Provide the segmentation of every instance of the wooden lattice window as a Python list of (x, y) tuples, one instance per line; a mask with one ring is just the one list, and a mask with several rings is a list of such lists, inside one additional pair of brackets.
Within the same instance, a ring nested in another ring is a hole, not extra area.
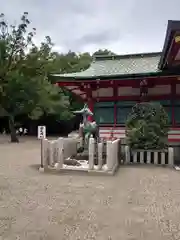
[(178, 124), (179, 126), (180, 122), (180, 101), (178, 100), (176, 101), (175, 99), (174, 104), (174, 112), (175, 124)]
[(114, 124), (114, 102), (98, 102), (100, 103), (96, 103), (94, 107), (94, 117), (96, 122), (101, 125), (102, 124)]
[(137, 103), (136, 102), (130, 101), (120, 101), (122, 102), (117, 102), (117, 124), (124, 125), (125, 125), (127, 118), (131, 111), (133, 106)]

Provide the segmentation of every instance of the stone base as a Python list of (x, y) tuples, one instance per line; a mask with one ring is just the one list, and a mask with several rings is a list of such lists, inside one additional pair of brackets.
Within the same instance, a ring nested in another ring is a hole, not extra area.
[(116, 165), (110, 170), (105, 171), (99, 170), (88, 170), (89, 173), (92, 173), (102, 175), (108, 175), (113, 176), (116, 172), (118, 168), (119, 165), (118, 164)]
[(44, 172), (45, 171), (44, 167), (40, 167), (39, 170), (39, 172)]
[(88, 152), (84, 151), (83, 153), (79, 153), (73, 156), (70, 157), (77, 160), (87, 160), (88, 161), (89, 156)]
[(106, 176), (113, 176), (117, 170), (118, 168), (118, 163), (113, 169), (109, 171), (103, 170), (98, 170), (96, 169), (92, 170), (80, 168), (73, 168), (73, 165), (72, 168), (64, 168), (58, 169), (55, 167), (49, 167), (46, 169), (43, 170), (46, 172), (51, 173), (62, 174), (60, 173), (64, 174), (62, 173), (69, 174), (83, 174), (81, 173), (93, 176), (99, 176), (97, 175)]
[(174, 166), (175, 170), (180, 171), (180, 166)]

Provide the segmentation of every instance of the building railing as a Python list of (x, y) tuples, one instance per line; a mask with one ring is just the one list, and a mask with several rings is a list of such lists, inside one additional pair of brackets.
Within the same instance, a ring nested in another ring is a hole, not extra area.
[[(126, 137), (125, 128), (126, 127), (111, 126), (113, 127), (106, 127), (100, 126), (99, 129), (99, 134), (101, 139), (103, 140), (120, 139), (124, 139)], [(171, 142), (180, 142), (180, 128), (170, 128), (169, 132), (168, 133), (168, 141)]]

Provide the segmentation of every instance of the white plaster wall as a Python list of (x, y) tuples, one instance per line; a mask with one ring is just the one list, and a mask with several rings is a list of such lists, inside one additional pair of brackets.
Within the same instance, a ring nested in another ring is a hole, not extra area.
[(179, 94), (180, 94), (180, 84), (176, 84), (176, 93)]
[[(148, 88), (148, 95), (153, 95), (166, 94), (170, 94), (171, 92), (171, 86), (169, 85), (156, 85), (156, 86), (152, 88)], [(134, 96), (139, 96), (140, 94), (140, 88), (126, 87), (118, 87), (118, 96), (129, 96), (127, 95)], [(101, 88), (97, 90), (92, 92), (93, 97), (109, 97), (113, 96), (113, 88)], [(176, 92), (179, 93), (180, 93), (180, 84), (177, 84), (176, 87)]]
[(101, 88), (97, 90), (92, 92), (92, 96), (95, 97), (99, 97), (97, 96), (102, 97), (109, 97), (113, 96), (113, 88), (109, 87), (111, 88)]
[(156, 85), (156, 86), (152, 88), (148, 88), (148, 95), (153, 95), (166, 94), (170, 94), (171, 92), (171, 86), (169, 85)]
[(118, 96), (122, 96), (133, 95), (136, 95), (134, 96), (138, 95), (136, 96), (140, 95), (140, 89), (139, 88), (125, 87), (118, 87)]

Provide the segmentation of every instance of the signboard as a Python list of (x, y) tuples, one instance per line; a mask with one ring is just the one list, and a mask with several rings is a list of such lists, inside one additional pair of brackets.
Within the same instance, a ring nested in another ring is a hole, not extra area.
[(46, 126), (38, 126), (38, 139), (42, 139), (46, 138)]

